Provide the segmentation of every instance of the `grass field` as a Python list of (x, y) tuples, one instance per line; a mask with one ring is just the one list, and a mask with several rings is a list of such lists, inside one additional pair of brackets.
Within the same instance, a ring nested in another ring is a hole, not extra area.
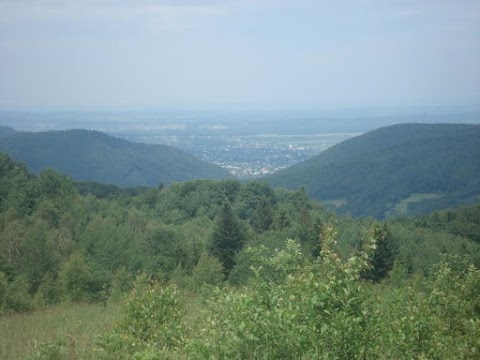
[(106, 308), (101, 304), (92, 305), (88, 304), (73, 304), (60, 306), (27, 314), (11, 315), (0, 317), (0, 360), (26, 359), (39, 352), (48, 350), (48, 346), (42, 345), (46, 343), (55, 344), (56, 351), (61, 351), (69, 359), (91, 359), (94, 355), (94, 341), (96, 337), (111, 329), (120, 316), (121, 306), (116, 304), (109, 304)]

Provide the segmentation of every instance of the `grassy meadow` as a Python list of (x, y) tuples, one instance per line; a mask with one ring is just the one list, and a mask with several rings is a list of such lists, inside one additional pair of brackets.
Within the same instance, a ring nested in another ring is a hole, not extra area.
[(100, 335), (111, 329), (119, 318), (121, 306), (117, 304), (110, 304), (106, 307), (101, 304), (67, 304), (25, 314), (8, 315), (0, 317), (0, 359), (5, 360), (36, 358), (50, 358), (41, 355), (49, 351), (48, 346), (43, 344), (55, 344), (55, 351), (61, 351), (63, 356), (67, 355), (68, 359), (89, 359), (94, 358), (94, 343), (95, 337)]

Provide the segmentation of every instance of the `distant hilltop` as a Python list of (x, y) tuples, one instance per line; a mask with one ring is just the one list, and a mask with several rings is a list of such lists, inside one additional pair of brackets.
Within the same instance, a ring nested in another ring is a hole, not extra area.
[(219, 166), (205, 162), (183, 151), (170, 146), (135, 143), (120, 139), (97, 131), (83, 130), (75, 130), (36, 132), (19, 132), (7, 127), (0, 127), (0, 152), (5, 152), (15, 159), (25, 162), (27, 166), (32, 172), (37, 173), (45, 168), (52, 168), (68, 175), (77, 180), (87, 180), (122, 186), (156, 186), (160, 183), (169, 184), (173, 182), (184, 181), (195, 179), (222, 179), (231, 177), (228, 171)]
[(381, 128), (342, 142), (308, 160), (278, 172), (267, 178), (271, 185), (293, 189), (303, 186), (310, 196), (324, 201), (332, 208), (342, 213), (348, 213), (355, 216), (370, 216), (381, 218), (397, 215), (421, 213), (480, 201), (480, 125), (450, 124), (400, 124)]

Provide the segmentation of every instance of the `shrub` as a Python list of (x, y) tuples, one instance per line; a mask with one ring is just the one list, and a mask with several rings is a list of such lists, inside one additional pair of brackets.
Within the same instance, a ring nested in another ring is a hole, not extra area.
[(25, 312), (33, 309), (33, 300), (29, 293), (30, 285), (26, 277), (22, 275), (13, 277), (13, 278), (10, 282), (2, 271), (0, 273), (0, 314), (11, 312)]
[(79, 252), (74, 252), (63, 266), (59, 274), (60, 281), (62, 285), (64, 296), (66, 300), (76, 302), (82, 301), (87, 299), (89, 294), (89, 285), (92, 275), (92, 270), (82, 254)]
[(161, 353), (178, 347), (183, 342), (181, 320), (184, 314), (180, 293), (175, 286), (165, 286), (145, 276), (140, 276), (135, 283), (134, 289), (126, 305), (124, 318), (115, 330), (101, 339), (98, 343), (102, 351), (102, 355), (107, 359), (131, 359), (164, 358)]
[[(344, 263), (331, 247), (335, 244), (332, 230), (327, 233), (319, 261), (314, 263), (308, 262), (300, 250), (300, 245), (292, 240), (287, 241), (285, 249), (277, 252), (270, 258), (264, 258), (262, 263), (257, 269), (253, 268), (255, 278), (250, 287), (241, 289), (231, 289), (217, 290), (215, 297), (208, 302), (209, 309), (195, 338), (188, 339), (186, 347), (189, 358), (273, 358), (291, 359), (308, 358), (353, 359), (362, 357), (366, 352), (369, 340), (367, 311), (364, 305), (365, 293), (359, 276), (368, 266), (368, 253), (364, 250)], [(367, 242), (368, 252), (374, 249), (375, 240)], [(253, 259), (257, 250), (251, 249)]]

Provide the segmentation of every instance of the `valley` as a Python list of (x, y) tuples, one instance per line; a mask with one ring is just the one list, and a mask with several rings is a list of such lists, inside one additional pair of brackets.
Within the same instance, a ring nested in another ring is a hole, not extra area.
[(354, 109), (281, 111), (251, 110), (151, 110), (147, 111), (49, 112), (0, 112), (0, 125), (7, 125), (19, 131), (29, 131), (33, 132), (75, 129), (86, 129), (100, 131), (132, 142), (169, 145), (183, 150), (205, 161), (221, 166), (238, 178), (247, 179), (262, 177), (304, 161), (338, 143), (383, 126), (409, 122), (436, 123), (478, 123), (478, 107), (447, 108), (423, 107), (423, 108), (389, 109)]
[(233, 175), (241, 179), (255, 178), (270, 174), (303, 161), (315, 155), (337, 143), (360, 134), (356, 133), (340, 133), (304, 135), (287, 135), (269, 134), (247, 135), (206, 135), (202, 136), (196, 135), (183, 136), (179, 135), (164, 135), (149, 131), (142, 133), (117, 133), (121, 137), (134, 142), (142, 142), (156, 144), (164, 144), (180, 148), (204, 160), (223, 167)]

